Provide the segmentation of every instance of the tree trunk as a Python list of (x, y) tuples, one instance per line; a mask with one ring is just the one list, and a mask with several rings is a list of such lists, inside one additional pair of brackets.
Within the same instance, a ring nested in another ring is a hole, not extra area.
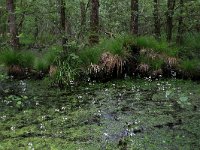
[(180, 0), (179, 4), (180, 2), (179, 6), (180, 4), (180, 12), (179, 16), (180, 14), (178, 21), (178, 26), (177, 39), (176, 40), (177, 44), (181, 44), (183, 41), (183, 30), (184, 32), (183, 27), (183, 10), (184, 4), (183, 0)]
[(99, 34), (98, 36), (99, 32), (99, 0), (91, 0), (91, 11), (90, 22), (91, 34), (89, 38), (89, 41), (91, 45), (92, 45), (99, 42)]
[(16, 36), (18, 36), (18, 32), (16, 23), (15, 12), (14, 0), (8, 0), (6, 1), (7, 3), (8, 19), (8, 23), (9, 31), (11, 37), (10, 42), (11, 46), (15, 49), (18, 49), (19, 47), (19, 38)]
[(35, 26), (34, 37), (36, 43), (39, 33), (39, 29), (38, 24), (38, 19), (39, 18), (35, 17)]
[(154, 28), (155, 35), (157, 39), (160, 39), (161, 35), (161, 30), (160, 15), (159, 9), (160, 7), (160, 0), (154, 0), (154, 13), (153, 11), (154, 19), (154, 26), (155, 30)]
[(65, 34), (66, 32), (68, 37), (72, 37), (73, 35), (72, 26), (70, 21), (71, 17), (70, 19), (70, 14), (68, 11), (66, 14), (65, 23), (65, 27), (66, 25), (65, 30)]
[(138, 19), (139, 13), (138, 15), (139, 11), (138, 13), (139, 10), (139, 7), (138, 0), (131, 0), (131, 33), (134, 35), (138, 35)]
[(0, 39), (3, 35), (3, 27), (2, 29), (3, 23), (2, 18), (3, 14), (1, 6), (0, 9)]
[(86, 29), (86, 5), (84, 1), (81, 1), (80, 4), (80, 9), (81, 15), (80, 13), (81, 19), (80, 17), (81, 27), (79, 37), (82, 38), (83, 38), (83, 36), (86, 30), (85, 27)]
[(173, 24), (173, 19), (175, 4), (175, 0), (168, 0), (167, 5), (168, 8), (167, 13), (167, 28), (166, 26), (167, 34), (167, 41), (170, 42), (171, 42), (172, 38)]
[(66, 15), (65, 10), (66, 10), (65, 5), (65, 0), (60, 0), (60, 21), (61, 29), (62, 39), (62, 43), (63, 51), (67, 51), (67, 40), (68, 40), (66, 36), (66, 23), (65, 19)]

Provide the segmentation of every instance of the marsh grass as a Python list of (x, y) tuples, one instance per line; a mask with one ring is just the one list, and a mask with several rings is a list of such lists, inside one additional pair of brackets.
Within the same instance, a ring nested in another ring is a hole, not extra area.
[(26, 52), (22, 51), (24, 52), (20, 52), (19, 56), (20, 60), (19, 59), (20, 64), (19, 65), (25, 68), (33, 68), (36, 57), (33, 53), (28, 51)]
[(49, 65), (46, 61), (45, 59), (37, 58), (36, 57), (34, 64), (34, 68), (36, 71), (40, 71), (45, 72), (48, 70), (49, 66)]
[(98, 49), (100, 48), (96, 46), (94, 47), (87, 47), (80, 51), (78, 55), (79, 55), (80, 58), (83, 63), (84, 66), (86, 67), (91, 64), (91, 63), (96, 64), (99, 62), (101, 54), (103, 53), (103, 50), (102, 49)]
[(33, 71), (41, 72), (46, 74), (47, 73), (50, 66), (56, 63), (56, 60), (59, 56), (61, 52), (61, 48), (57, 46), (53, 46), (45, 53), (41, 56), (37, 53), (34, 53), (30, 51), (20, 50), (22, 51), (17, 51), (10, 49), (6, 49), (1, 51), (0, 54), (0, 64), (2, 64), (7, 67), (8, 71), (12, 73), (17, 74), (16, 72), (20, 73), (21, 74), (26, 73), (24, 69), (28, 69), (30, 72)]
[(200, 60), (196, 59), (188, 60), (190, 59), (186, 59), (182, 60), (179, 67), (180, 67), (180, 69), (184, 71), (184, 72), (189, 74), (192, 75), (196, 74), (199, 70), (200, 72)]
[(182, 50), (181, 51), (181, 55), (185, 57), (191, 57), (197, 59), (199, 56), (200, 58), (200, 52), (199, 54), (200, 46), (200, 34), (198, 33), (194, 33), (192, 34), (186, 34), (184, 38), (183, 43), (184, 44), (180, 45)]
[(47, 64), (50, 66), (50, 65), (55, 63), (56, 59), (58, 58), (62, 51), (62, 48), (59, 46), (52, 46), (52, 47), (48, 49), (48, 51), (44, 54), (43, 59), (46, 63)]
[(5, 66), (9, 67), (13, 65), (15, 65), (26, 68), (32, 68), (34, 66), (35, 56), (32, 52), (26, 51), (22, 51), (24, 52), (20, 51), (20, 52), (12, 50), (13, 49), (6, 49), (8, 50), (3, 50), (0, 54), (0, 63), (5, 65)]
[(94, 64), (98, 64), (98, 63), (100, 60), (102, 54), (106, 52), (108, 52), (112, 54), (122, 58), (123, 59), (125, 59), (130, 56), (130, 51), (129, 47), (126, 47), (126, 44), (130, 42), (131, 44), (133, 37), (129, 36), (118, 36), (115, 38), (105, 39), (101, 39), (99, 44), (94, 46), (95, 47), (87, 47), (84, 49), (78, 54), (80, 58), (85, 65), (86, 66), (90, 65), (91, 63)]
[(167, 55), (173, 57), (177, 56), (179, 52), (179, 48), (175, 47), (176, 46), (171, 46), (164, 40), (157, 41), (154, 37), (147, 36), (144, 36), (136, 38), (137, 45), (142, 48), (151, 49), (156, 52)]
[(156, 70), (161, 69), (164, 63), (164, 60), (159, 58), (152, 58), (142, 55), (141, 55), (139, 59), (139, 62), (142, 64), (148, 64), (151, 70)]
[(79, 67), (80, 66), (79, 62), (80, 64), (79, 58), (76, 54), (72, 53), (73, 54), (70, 54), (64, 58), (57, 58), (55, 64), (56, 64), (56, 68), (55, 73), (51, 76), (51, 80), (53, 84), (54, 85), (63, 88), (63, 87), (67, 87), (73, 84), (78, 77), (80, 76), (81, 70)]
[(175, 46), (171, 46), (165, 41), (164, 40), (158, 41), (153, 37), (149, 37), (145, 36), (141, 37), (136, 37), (129, 35), (120, 35), (115, 38), (105, 39), (101, 39), (99, 44), (94, 46), (95, 47), (87, 47), (80, 52), (79, 54), (80, 58), (85, 65), (87, 66), (91, 64), (96, 64), (99, 62), (100, 58), (103, 53), (108, 52), (114, 55), (116, 55), (124, 59), (128, 58), (130, 55), (131, 50), (131, 46), (135, 45), (136, 46), (140, 47), (142, 49), (150, 49), (157, 53), (169, 56), (170, 57), (177, 57), (180, 50), (180, 49)]
[(171, 66), (177, 64), (175, 60), (173, 65), (171, 60), (176, 59), (180, 50), (174, 46), (170, 46), (166, 41), (162, 40), (158, 41), (153, 37), (146, 37), (148, 36), (140, 37), (136, 37), (129, 35), (120, 35), (115, 38), (105, 39), (101, 39), (99, 44), (92, 47), (87, 47), (78, 54), (85, 68), (89, 67), (89, 70), (92, 75), (96, 74), (100, 74), (102, 69), (108, 75), (108, 71), (111, 75), (117, 67), (116, 75), (122, 73), (127, 64), (128, 61), (135, 57), (134, 52), (136, 47), (140, 49), (140, 56), (136, 58), (140, 65), (138, 67), (143, 70), (153, 71), (157, 70), (161, 70), (167, 61)]
[(15, 64), (19, 64), (19, 53), (17, 53), (14, 51), (10, 49), (6, 50), (3, 50), (0, 54), (0, 63), (6, 65), (6, 66), (10, 66)]

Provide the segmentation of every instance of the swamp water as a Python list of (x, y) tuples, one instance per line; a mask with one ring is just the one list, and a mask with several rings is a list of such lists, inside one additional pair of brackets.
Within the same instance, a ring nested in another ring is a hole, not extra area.
[(103, 84), (97, 83), (89, 83), (85, 85), (77, 87), (72, 87), (71, 90), (60, 90), (49, 87), (41, 81), (23, 81), (1, 82), (0, 85), (0, 150), (29, 150), (100, 150), (114, 150), (118, 149), (125, 150), (182, 150), (196, 150), (200, 149), (200, 84), (191, 81), (173, 80), (149, 81), (151, 80), (124, 80), (122, 81), (115, 81)]

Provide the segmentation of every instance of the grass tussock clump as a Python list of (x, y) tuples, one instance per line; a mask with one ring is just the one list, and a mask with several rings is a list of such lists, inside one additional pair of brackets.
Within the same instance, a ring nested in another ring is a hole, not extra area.
[(25, 68), (32, 68), (34, 66), (35, 56), (34, 54), (28, 51), (18, 52), (10, 49), (8, 50), (3, 50), (0, 54), (0, 63), (3, 64), (8, 67), (13, 66), (17, 66)]
[(9, 75), (16, 76), (16, 77), (19, 76), (37, 76), (42, 74), (42, 76), (48, 74), (50, 66), (55, 64), (56, 60), (59, 56), (61, 53), (61, 49), (63, 48), (56, 46), (52, 46), (48, 51), (41, 56), (39, 53), (35, 53), (30, 51), (26, 51), (24, 50), (18, 51), (10, 49), (5, 49), (0, 52), (0, 64), (3, 64), (7, 69)]
[(34, 65), (35, 59), (36, 58), (34, 54), (32, 52), (26, 51), (15, 51), (11, 49), (7, 49), (9, 50), (3, 50), (0, 54), (0, 58), (1, 62), (0, 63), (7, 67), (7, 71), (9, 76), (13, 76), (18, 78), (18, 77), (22, 78), (28, 75), (32, 69)]
[(54, 46), (49, 49), (48, 50), (42, 57), (37, 57), (35, 60), (34, 64), (34, 68), (35, 70), (40, 72), (47, 73), (51, 66), (55, 65), (56, 61), (61, 53), (62, 49), (63, 48), (56, 46)]
[[(170, 46), (166, 41), (158, 41), (152, 37), (136, 37), (128, 35), (123, 36), (118, 36), (114, 38), (104, 40), (100, 40), (99, 44), (93, 47), (87, 47), (79, 53), (80, 58), (86, 68), (89, 66), (89, 74), (98, 74), (98, 76), (109, 76), (108, 74), (109, 72), (111, 76), (113, 73), (118, 76), (124, 72), (125, 68), (132, 72), (125, 72), (128, 74), (133, 74), (139, 71), (141, 75), (145, 73), (149, 75), (152, 73), (157, 74), (155, 73), (161, 74), (164, 65), (169, 68), (173, 68), (177, 66), (178, 62), (178, 58), (179, 49), (175, 47)], [(104, 74), (101, 73), (104, 72)]]
[(149, 65), (149, 69), (154, 70), (156, 70), (161, 69), (164, 63), (164, 60), (159, 58), (160, 57), (154, 57), (140, 56), (140, 63), (144, 64), (148, 64)]
[(200, 51), (200, 34), (198, 33), (194, 33), (190, 34), (186, 34), (184, 37), (184, 39), (182, 45), (180, 45), (182, 50), (181, 51), (181, 56), (186, 57), (195, 58), (193, 59), (198, 59), (200, 56), (199, 49)]
[(15, 64), (19, 64), (19, 57), (18, 56), (19, 54), (14, 51), (9, 49), (10, 50), (5, 50), (1, 51), (0, 56), (0, 63), (5, 65), (6, 66), (10, 66)]
[(52, 46), (52, 47), (48, 49), (48, 50), (44, 55), (42, 59), (46, 62), (49, 66), (55, 63), (56, 59), (61, 55), (62, 51), (62, 47), (58, 46)]
[(36, 58), (35, 61), (34, 65), (34, 69), (39, 72), (41, 71), (42, 72), (47, 72), (49, 67), (49, 65), (45, 59)]
[(130, 50), (126, 43), (130, 43), (133, 42), (133, 37), (129, 36), (117, 36), (119, 37), (108, 39), (101, 39), (99, 44), (93, 47), (87, 47), (84, 49), (78, 54), (81, 60), (85, 65), (85, 66), (89, 66), (91, 64), (98, 64), (101, 58), (102, 54), (108, 52), (113, 55), (115, 55), (122, 58), (123, 59), (125, 59), (130, 56)]
[(99, 44), (93, 47), (88, 47), (82, 51), (79, 55), (81, 60), (85, 66), (85, 67), (89, 67), (89, 75), (95, 78), (98, 76), (101, 78), (106, 76), (108, 77), (112, 77), (116, 76), (117, 77), (121, 76), (124, 72), (126, 65), (126, 64), (131, 57), (132, 57), (131, 52), (131, 46), (135, 44), (134, 43), (133, 37), (129, 36), (117, 36), (119, 37), (103, 40), (101, 40)]
[(179, 66), (179, 67), (186, 77), (193, 78), (200, 77), (200, 60), (198, 59), (188, 60), (190, 59), (184, 59), (186, 60), (182, 60)]
[(162, 54), (164, 54), (168, 56), (174, 57), (178, 56), (179, 50), (178, 48), (170, 46), (167, 42), (163, 40), (159, 41), (157, 40), (153, 37), (152, 37), (142, 36), (144, 37), (140, 37), (136, 38), (137, 45), (142, 48), (147, 49), (151, 49), (155, 52)]

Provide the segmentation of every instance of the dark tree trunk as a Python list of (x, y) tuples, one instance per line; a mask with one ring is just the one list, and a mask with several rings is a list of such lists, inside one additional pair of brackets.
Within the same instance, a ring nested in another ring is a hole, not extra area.
[(11, 46), (15, 49), (18, 49), (19, 47), (19, 38), (16, 36), (18, 36), (18, 32), (16, 22), (15, 13), (15, 9), (14, 0), (8, 0), (6, 1), (7, 3), (8, 19), (8, 23), (9, 31), (11, 37), (10, 42)]
[(195, 26), (197, 27), (195, 27), (197, 32), (200, 32), (200, 23)]
[(36, 18), (35, 16), (35, 25), (34, 38), (36, 42), (39, 34), (38, 20), (37, 16)]
[(0, 6), (0, 39), (3, 35), (3, 27), (2, 29), (3, 23), (2, 19), (3, 13), (2, 8)]
[(154, 19), (154, 26), (155, 30), (154, 28), (155, 35), (157, 39), (160, 39), (161, 35), (161, 30), (160, 15), (159, 9), (160, 7), (160, 0), (154, 0), (154, 13), (153, 11)]
[(99, 0), (91, 0), (91, 10), (90, 23), (91, 33), (90, 38), (89, 40), (91, 45), (92, 45), (99, 42), (99, 34), (98, 36), (99, 32)]
[(86, 12), (87, 14), (86, 9), (86, 3), (83, 1), (81, 1), (80, 4), (80, 13), (81, 11), (80, 16), (81, 16), (80, 20), (81, 24), (81, 28), (80, 32), (79, 37), (82, 38), (84, 34), (86, 29), (85, 30), (86, 26)]
[(65, 33), (67, 33), (67, 34), (70, 38), (73, 34), (72, 27), (70, 20), (70, 14), (68, 11), (66, 14), (65, 23), (65, 27), (66, 25), (65, 29)]
[(184, 1), (182, 0), (180, 0), (179, 4), (180, 2), (179, 6), (180, 4), (180, 14), (178, 15), (180, 15), (178, 20), (178, 24), (177, 39), (176, 40), (177, 44), (181, 44), (183, 41), (183, 30), (184, 32), (183, 27), (184, 29), (183, 24), (183, 13)]
[(131, 0), (131, 33), (134, 35), (138, 35), (138, 19), (139, 13), (138, 15), (139, 11), (138, 13), (139, 10), (139, 7), (138, 0)]
[(65, 4), (65, 0), (60, 0), (60, 21), (61, 29), (62, 39), (62, 43), (63, 51), (67, 51), (67, 40), (68, 40), (66, 36), (66, 19), (65, 21), (66, 16), (65, 9), (66, 11)]
[(167, 34), (167, 41), (170, 42), (171, 42), (172, 38), (173, 24), (173, 19), (175, 4), (175, 0), (168, 0), (167, 5), (168, 8), (167, 13), (167, 28), (166, 26)]
[[(20, 18), (19, 24), (18, 24), (18, 32), (21, 33), (21, 30), (22, 30), (23, 24), (25, 19), (25, 11), (23, 12), (22, 13), (19, 18)], [(20, 1), (20, 6), (21, 8), (24, 8), (25, 6), (23, 6), (23, 0)], [(26, 7), (27, 7), (27, 6)]]

